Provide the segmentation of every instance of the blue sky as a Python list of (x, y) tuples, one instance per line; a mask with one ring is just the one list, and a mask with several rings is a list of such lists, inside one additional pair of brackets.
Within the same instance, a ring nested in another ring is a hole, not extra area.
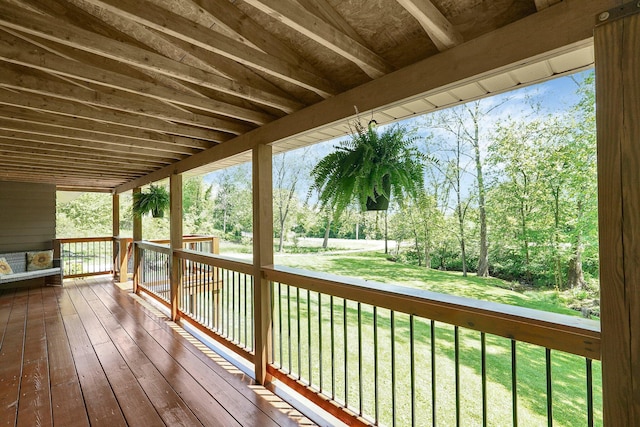
[[(580, 81), (594, 72), (590, 69), (570, 76), (560, 77), (546, 82), (521, 88), (482, 100), (488, 105), (502, 103), (506, 97), (511, 99), (494, 112), (490, 121), (484, 125), (490, 127), (497, 121), (509, 118), (515, 119), (526, 115), (531, 116), (531, 110), (530, 106), (532, 102), (541, 105), (540, 115), (553, 114), (570, 108), (577, 100), (576, 92), (577, 87), (574, 80)], [(336, 143), (345, 138), (339, 138), (316, 144), (310, 150), (312, 156), (319, 158), (332, 150)], [(215, 181), (221, 171), (206, 174), (205, 178), (207, 182)], [(410, 126), (415, 123), (419, 123), (423, 116), (400, 121)], [(293, 158), (297, 154), (293, 152), (286, 155)], [(347, 125), (345, 122), (345, 130)]]

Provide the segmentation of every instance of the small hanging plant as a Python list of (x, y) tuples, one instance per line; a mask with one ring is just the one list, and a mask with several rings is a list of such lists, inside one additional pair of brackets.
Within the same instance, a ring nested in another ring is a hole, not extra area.
[(146, 192), (134, 193), (133, 198), (133, 214), (140, 217), (150, 212), (154, 218), (164, 218), (164, 212), (168, 209), (170, 202), (170, 195), (166, 188), (162, 186), (157, 186), (152, 184)]
[(424, 186), (423, 170), (425, 157), (413, 144), (414, 138), (410, 137), (407, 128), (398, 124), (386, 127), (383, 131), (378, 131), (376, 120), (371, 120), (367, 126), (357, 121), (350, 125), (352, 133), (349, 139), (338, 144), (335, 151), (322, 158), (312, 171), (313, 184), (310, 191), (318, 190), (321, 207), (331, 206), (336, 217), (353, 201), (357, 202), (363, 210), (387, 210), (392, 196), (396, 197), (401, 203), (406, 196), (416, 197)]

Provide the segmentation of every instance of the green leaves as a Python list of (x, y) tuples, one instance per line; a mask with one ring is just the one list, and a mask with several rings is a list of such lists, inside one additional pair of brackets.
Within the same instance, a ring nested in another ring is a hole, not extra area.
[(170, 196), (166, 188), (161, 186), (157, 186), (152, 184), (146, 192), (134, 193), (133, 200), (133, 209), (134, 215), (142, 216), (150, 212), (154, 213), (154, 217), (162, 217), (161, 213), (163, 213), (169, 206), (170, 200)]
[[(334, 208), (334, 216), (338, 218), (350, 203), (355, 202), (364, 210), (369, 198), (375, 199), (377, 195), (383, 195), (388, 198), (396, 197), (401, 205), (406, 196), (417, 197), (423, 187), (423, 172), (425, 156), (413, 145), (414, 138), (409, 137), (407, 129), (397, 124), (389, 126), (379, 133), (372, 121), (367, 127), (356, 121), (353, 125), (353, 133), (350, 139), (339, 143), (335, 151), (321, 159), (312, 171), (313, 183), (309, 191), (318, 191), (321, 208), (330, 207)], [(389, 180), (391, 184), (388, 191), (383, 184), (384, 180)]]

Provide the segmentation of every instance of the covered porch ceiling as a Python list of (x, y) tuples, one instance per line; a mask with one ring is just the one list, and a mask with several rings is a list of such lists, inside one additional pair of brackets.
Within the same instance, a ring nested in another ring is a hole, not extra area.
[(344, 135), (344, 120), (354, 116), (354, 108), (383, 124), (579, 70), (593, 64), (592, 32), (597, 14), (620, 3), (612, 0), (282, 0), (0, 0), (0, 152), (3, 157), (0, 180), (55, 183), (59, 189), (121, 192), (177, 173), (212, 170), (250, 159), (249, 150), (258, 144), (273, 144), (275, 153)]

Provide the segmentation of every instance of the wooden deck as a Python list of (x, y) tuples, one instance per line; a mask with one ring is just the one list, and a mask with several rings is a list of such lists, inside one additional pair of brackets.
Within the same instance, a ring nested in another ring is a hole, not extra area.
[(201, 426), (276, 426), (313, 425), (310, 421), (264, 388), (254, 385), (249, 378), (183, 332), (173, 323), (129, 293), (114, 286), (109, 278), (65, 280), (64, 287), (1, 290), (0, 298), (0, 425), (33, 426)]

